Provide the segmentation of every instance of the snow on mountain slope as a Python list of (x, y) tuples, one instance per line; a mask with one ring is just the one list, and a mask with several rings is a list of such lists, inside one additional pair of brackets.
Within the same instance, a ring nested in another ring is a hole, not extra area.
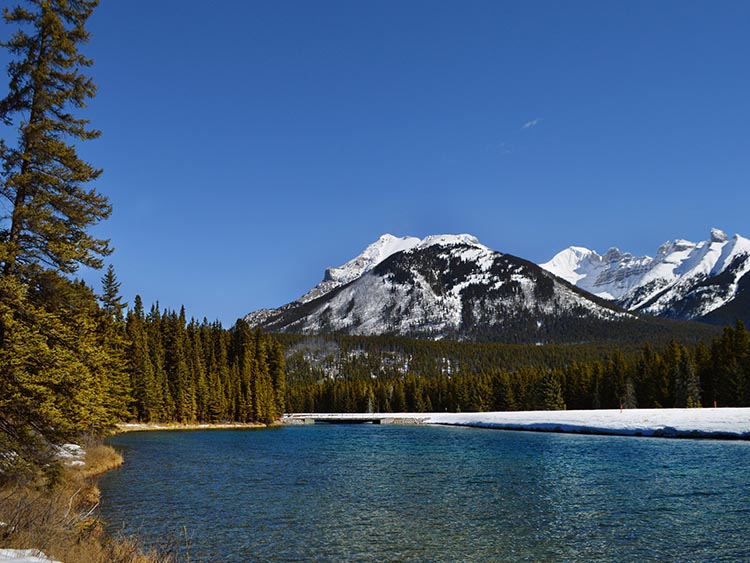
[[(408, 236), (404, 237), (396, 237), (387, 233), (380, 236), (378, 240), (367, 246), (361, 254), (341, 266), (328, 268), (324, 274), (323, 280), (307, 293), (293, 302), (279, 309), (287, 309), (298, 304), (307, 303), (323, 296), (336, 289), (357, 279), (394, 254), (416, 248), (425, 248), (438, 244), (449, 245), (460, 244), (485, 248), (474, 236), (467, 234), (453, 235), (449, 234), (428, 236), (423, 239)], [(264, 309), (250, 313), (244, 320), (253, 326), (262, 325), (278, 310)]]
[[(567, 339), (587, 338), (602, 327), (592, 328), (596, 323), (620, 320), (628, 315), (559, 280), (537, 266), (522, 259), (492, 251), (470, 235), (442, 235), (427, 238), (415, 244), (412, 239), (401, 239), (412, 248), (393, 253), (376, 263), (385, 252), (395, 247), (390, 240), (382, 238), (360, 256), (337, 269), (324, 280), (339, 284), (331, 289), (326, 288), (314, 299), (301, 299), (263, 315), (251, 314), (244, 320), (272, 331), (295, 332), (310, 334), (336, 332), (363, 335), (389, 334), (435, 338), (469, 338), (514, 341), (546, 341), (559, 338), (564, 331)], [(345, 284), (350, 272), (360, 276)]]
[(328, 268), (323, 279), (315, 288), (297, 300), (304, 303), (317, 298), (340, 286), (344, 285), (356, 279), (393, 254), (416, 247), (422, 242), (418, 237), (404, 237), (398, 238), (389, 234), (384, 234), (378, 240), (371, 244), (359, 255), (341, 266)]
[(594, 251), (579, 247), (571, 247), (559, 253), (541, 267), (602, 298), (611, 299), (628, 310), (643, 312), (651, 315), (685, 319), (698, 319), (730, 303), (736, 295), (740, 279), (750, 271), (750, 240), (735, 234), (731, 239), (722, 231), (712, 229), (710, 239), (697, 243), (681, 240), (666, 243), (659, 248), (655, 257), (637, 257), (612, 248), (603, 257)]
[(628, 294), (635, 286), (639, 285), (641, 276), (647, 269), (651, 261), (650, 257), (636, 257), (628, 253), (623, 254), (616, 248), (610, 249), (605, 255), (601, 256), (595, 251), (580, 247), (571, 247), (559, 253), (548, 262), (539, 266), (571, 283), (599, 297), (606, 299), (617, 300)]

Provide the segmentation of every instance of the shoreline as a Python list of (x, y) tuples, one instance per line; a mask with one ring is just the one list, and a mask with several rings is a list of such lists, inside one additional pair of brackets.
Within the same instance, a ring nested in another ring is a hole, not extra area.
[(318, 422), (345, 424), (374, 423), (378, 424), (454, 426), (497, 429), (501, 430), (646, 437), (737, 440), (750, 440), (750, 407), (738, 408), (617, 409), (553, 411), (520, 411), (448, 413), (288, 413), (272, 424), (256, 423), (123, 423), (116, 425), (113, 434), (148, 431), (232, 430), (252, 430)]
[(113, 434), (146, 431), (173, 431), (196, 430), (231, 429), (261, 429), (276, 426), (280, 423), (270, 425), (262, 423), (230, 423), (225, 423), (123, 423), (117, 424)]
[(530, 411), (451, 413), (304, 413), (286, 415), (281, 421), (286, 424), (308, 424), (316, 421), (343, 424), (371, 423), (380, 424), (413, 424), (489, 428), (503, 430), (566, 433), (596, 435), (701, 439), (750, 440), (750, 408), (649, 409), (625, 409), (562, 411)]

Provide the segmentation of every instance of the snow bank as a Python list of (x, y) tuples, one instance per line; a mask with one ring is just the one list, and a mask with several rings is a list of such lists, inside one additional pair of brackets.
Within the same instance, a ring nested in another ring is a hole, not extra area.
[(26, 550), (4, 549), (0, 549), (0, 563), (61, 563), (50, 559), (43, 553), (37, 550)]
[(631, 409), (621, 410), (547, 411), (465, 413), (314, 414), (298, 414), (286, 416), (285, 420), (291, 422), (309, 420), (337, 422), (383, 422), (410, 421), (423, 424), (464, 426), (517, 430), (640, 436), (731, 439), (750, 439), (750, 408), (711, 408), (707, 409)]
[(423, 415), (423, 422), (431, 424), (470, 426), (517, 430), (546, 431), (639, 436), (750, 439), (750, 408), (722, 408), (718, 409), (630, 409), (622, 410), (558, 411), (472, 413), (434, 413)]

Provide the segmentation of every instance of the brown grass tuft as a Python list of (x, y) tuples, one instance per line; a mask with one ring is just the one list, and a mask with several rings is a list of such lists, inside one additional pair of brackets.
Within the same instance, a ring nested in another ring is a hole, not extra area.
[(81, 469), (83, 476), (88, 478), (100, 475), (123, 465), (123, 457), (115, 450), (111, 447), (100, 443), (91, 443), (86, 446), (85, 464)]

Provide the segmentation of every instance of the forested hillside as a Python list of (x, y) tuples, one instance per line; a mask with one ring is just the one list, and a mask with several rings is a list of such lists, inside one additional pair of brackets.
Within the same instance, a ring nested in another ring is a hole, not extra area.
[(648, 344), (639, 346), (514, 346), (495, 344), (413, 341), (403, 339), (347, 337), (307, 339), (287, 337), (288, 409), (297, 412), (315, 412), (482, 411), (505, 410), (687, 407), (750, 406), (750, 339), (743, 323), (737, 323), (708, 345), (701, 342), (685, 346), (674, 341), (658, 349)]

